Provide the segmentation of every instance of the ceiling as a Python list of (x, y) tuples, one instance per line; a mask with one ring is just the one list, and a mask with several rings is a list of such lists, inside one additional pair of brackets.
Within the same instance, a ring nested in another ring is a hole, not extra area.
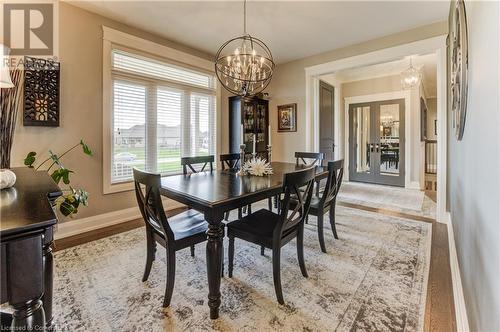
[[(410, 61), (410, 57), (405, 58), (400, 60), (384, 63), (362, 67), (339, 71), (334, 74), (326, 75), (321, 78), (328, 80), (328, 76), (340, 82), (349, 82), (387, 76), (398, 75), (409, 67)], [(427, 97), (435, 97), (437, 94), (437, 59), (436, 54), (432, 54), (411, 56), (413, 66), (419, 69), (422, 74), (422, 82), (424, 87), (425, 93)]]
[[(250, 34), (261, 39), (269, 46), (277, 63), (282, 63), (407, 30), (447, 19), (450, 2), (441, 1), (289, 1), (264, 2), (260, 1), (247, 1), (247, 29)], [(243, 33), (243, 8), (242, 1), (228, 1), (222, 2), (206, 1), (111, 1), (70, 1), (71, 4), (199, 50), (214, 55), (221, 44), (227, 40)]]
[[(410, 66), (410, 57), (406, 57), (403, 59), (389, 62), (381, 63), (374, 65), (348, 69), (338, 71), (332, 74), (321, 76), (322, 79), (328, 82), (340, 82), (344, 83), (365, 80), (380, 77), (399, 75)], [(432, 53), (433, 54), (417, 55), (411, 57), (412, 63), (414, 67), (419, 69), (422, 74), (422, 83), (424, 87), (425, 94), (427, 98), (436, 97), (437, 93), (437, 62), (436, 54)]]

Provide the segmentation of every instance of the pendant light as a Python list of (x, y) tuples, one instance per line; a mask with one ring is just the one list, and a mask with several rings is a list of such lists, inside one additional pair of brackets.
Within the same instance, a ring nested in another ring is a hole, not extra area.
[(412, 59), (410, 56), (410, 64), (409, 68), (402, 72), (401, 75), (401, 80), (402, 88), (406, 90), (415, 88), (419, 85), (422, 77), (421, 73), (417, 68), (413, 67), (412, 63)]
[(215, 71), (218, 79), (224, 88), (235, 95), (244, 96), (252, 96), (261, 92), (267, 87), (271, 80), (275, 66), (271, 52), (265, 43), (259, 39), (254, 37), (247, 33), (246, 26), (246, 0), (244, 0), (244, 6), (243, 13), (244, 17), (243, 26), (243, 35), (229, 40), (220, 47), (215, 58)]

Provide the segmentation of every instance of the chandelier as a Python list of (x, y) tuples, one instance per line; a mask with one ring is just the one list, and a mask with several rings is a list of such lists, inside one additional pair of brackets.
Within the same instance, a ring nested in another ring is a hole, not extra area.
[(259, 39), (251, 36), (246, 30), (246, 0), (244, 0), (244, 31), (243, 35), (232, 39), (224, 43), (219, 49), (215, 58), (215, 71), (218, 79), (225, 89), (236, 95), (243, 96), (250, 96), (255, 95), (261, 92), (267, 87), (271, 80), (275, 66), (271, 52), (265, 43)]
[(419, 70), (412, 65), (412, 59), (410, 56), (410, 67), (401, 73), (401, 80), (402, 88), (406, 90), (414, 88), (418, 86), (421, 80), (422, 76)]

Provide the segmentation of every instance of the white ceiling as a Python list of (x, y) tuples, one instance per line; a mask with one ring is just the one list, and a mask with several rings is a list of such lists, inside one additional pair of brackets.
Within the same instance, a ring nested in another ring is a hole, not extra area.
[[(400, 60), (368, 66), (344, 70), (322, 77), (327, 81), (333, 79), (339, 82), (349, 82), (381, 77), (396, 75), (400, 75), (400, 73), (409, 67), (411, 58), (407, 57)], [(437, 62), (436, 54), (431, 54), (412, 56), (412, 64), (422, 72), (422, 80), (424, 87), (425, 93), (427, 97), (435, 97), (437, 94)]]
[[(323, 1), (317, 2), (307, 1), (279, 2), (247, 1), (247, 29), (250, 34), (261, 39), (269, 46), (277, 63), (282, 63), (418, 27), (447, 19), (449, 7), (449, 1)], [(223, 42), (243, 33), (243, 8), (242, 1), (228, 1), (222, 2), (206, 1), (106, 1), (70, 1), (71, 4), (205, 52), (213, 55)]]

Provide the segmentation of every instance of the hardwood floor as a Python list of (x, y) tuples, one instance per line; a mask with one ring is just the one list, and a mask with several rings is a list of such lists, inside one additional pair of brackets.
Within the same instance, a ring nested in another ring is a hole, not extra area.
[(431, 260), (427, 292), (426, 312), (424, 326), (424, 331), (456, 331), (456, 321), (454, 303), (453, 290), (449, 254), (447, 225), (442, 223), (434, 222), (432, 232)]
[[(445, 331), (449, 332), (456, 331), (456, 322), (451, 275), (447, 230), (447, 226), (430, 218), (384, 209), (342, 202), (337, 203), (346, 207), (359, 209), (407, 219), (432, 223), (432, 233), (431, 258), (427, 292), (426, 309), (425, 313), (424, 328), (425, 331)], [(70, 237), (61, 239), (55, 241), (55, 251), (61, 250), (106, 237), (140, 227), (145, 223), (140, 219), (131, 221), (84, 233)], [(176, 209), (167, 214), (174, 215), (186, 209)]]
[[(54, 246), (53, 250), (56, 251), (65, 249), (82, 244), (100, 239), (131, 230), (145, 225), (143, 219), (136, 219), (130, 221), (110, 226), (76, 235), (56, 240)], [(186, 210), (186, 208), (178, 208), (167, 212), (167, 217), (170, 217)]]

